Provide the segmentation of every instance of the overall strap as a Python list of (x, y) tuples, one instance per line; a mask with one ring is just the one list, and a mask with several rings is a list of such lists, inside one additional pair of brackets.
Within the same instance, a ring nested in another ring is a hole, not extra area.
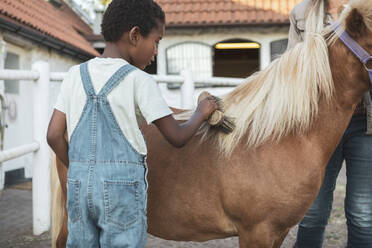
[(98, 96), (107, 96), (111, 91), (116, 86), (131, 72), (137, 68), (129, 64), (127, 64), (123, 66), (117, 71), (113, 74), (102, 89), (99, 93)]
[(81, 77), (85, 92), (86, 92), (87, 96), (95, 96), (95, 92), (93, 87), (90, 75), (88, 71), (88, 60), (87, 62), (80, 64), (80, 73)]

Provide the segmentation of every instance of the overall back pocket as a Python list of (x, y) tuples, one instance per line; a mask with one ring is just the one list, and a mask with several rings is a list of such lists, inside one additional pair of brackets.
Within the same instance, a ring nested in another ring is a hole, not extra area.
[(113, 224), (119, 228), (125, 230), (132, 226), (139, 218), (139, 202), (140, 198), (139, 193), (139, 184), (138, 182), (119, 180), (104, 180), (104, 196), (105, 218), (106, 222)]
[(67, 179), (67, 206), (68, 216), (69, 220), (73, 223), (81, 219), (80, 195), (80, 192), (81, 184), (79, 180), (69, 179)]

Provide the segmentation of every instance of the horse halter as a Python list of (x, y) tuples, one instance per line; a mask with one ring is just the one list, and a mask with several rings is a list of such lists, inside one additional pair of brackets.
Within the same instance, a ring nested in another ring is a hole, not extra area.
[[(372, 83), (372, 68), (368, 68), (367, 63), (372, 60), (372, 56), (355, 41), (345, 30), (339, 36), (340, 40), (348, 47), (361, 62), (362, 63), (369, 74), (370, 80), (371, 85)], [(341, 23), (337, 22), (336, 22), (332, 24), (332, 26), (333, 30), (337, 33), (341, 26)]]

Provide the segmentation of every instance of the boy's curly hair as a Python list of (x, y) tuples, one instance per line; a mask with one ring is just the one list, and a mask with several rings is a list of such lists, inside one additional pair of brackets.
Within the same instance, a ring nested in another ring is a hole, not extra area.
[(138, 26), (140, 30), (141, 35), (145, 37), (150, 33), (152, 29), (160, 24), (165, 24), (165, 16), (164, 12), (158, 4), (152, 0), (113, 0), (109, 5), (104, 14), (101, 26), (101, 31), (105, 41), (111, 42), (115, 42), (119, 40), (123, 33), (130, 31), (134, 26)]

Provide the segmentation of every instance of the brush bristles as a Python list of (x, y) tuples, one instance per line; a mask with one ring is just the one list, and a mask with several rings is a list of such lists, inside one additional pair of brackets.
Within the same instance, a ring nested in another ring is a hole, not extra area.
[(234, 120), (233, 118), (224, 116), (221, 126), (222, 127), (222, 131), (226, 133), (230, 133), (234, 130), (235, 126)]
[[(215, 128), (219, 128), (225, 133), (231, 133), (234, 129), (235, 127), (234, 118), (229, 117), (224, 115), (223, 118), (224, 119), (215, 126)], [(224, 112), (224, 107), (222, 99), (218, 97), (214, 96), (213, 96), (217, 104), (218, 108), (221, 112)]]
[(232, 132), (234, 130), (235, 126), (235, 122), (234, 118), (231, 118), (224, 115), (224, 104), (221, 98), (211, 95), (209, 92), (205, 91), (199, 95), (198, 102), (199, 102), (203, 99), (209, 96), (213, 97), (218, 107), (218, 110), (217, 110), (209, 117), (208, 122), (211, 128), (220, 130), (227, 134)]

